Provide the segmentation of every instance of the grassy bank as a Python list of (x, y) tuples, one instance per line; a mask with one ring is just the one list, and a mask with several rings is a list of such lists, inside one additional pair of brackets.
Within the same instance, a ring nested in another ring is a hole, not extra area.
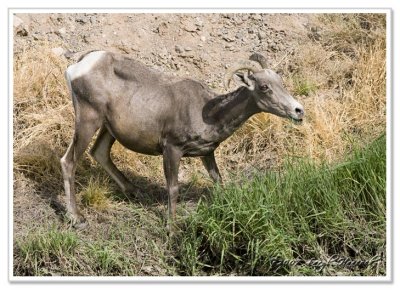
[[(94, 221), (86, 231), (75, 231), (64, 223), (57, 223), (47, 217), (48, 223), (36, 226), (23, 238), (19, 238), (14, 246), (15, 275), (76, 275), (133, 276), (139, 273), (147, 275), (365, 275), (385, 275), (386, 219), (386, 137), (382, 136), (365, 148), (356, 150), (346, 159), (337, 165), (315, 164), (309, 161), (294, 159), (287, 160), (281, 171), (259, 174), (252, 179), (243, 178), (222, 187), (216, 187), (200, 200), (189, 216), (184, 217), (181, 209), (180, 231), (172, 239), (168, 238), (162, 219), (133, 203), (117, 202), (108, 196), (98, 202), (88, 203), (85, 208), (85, 214)], [(100, 188), (94, 180), (89, 188)], [(97, 233), (89, 236), (88, 231)]]
[[(345, 161), (335, 166), (316, 165), (311, 162), (302, 160), (287, 160), (282, 171), (259, 175), (253, 179), (216, 188), (210, 196), (201, 200), (196, 210), (184, 223), (185, 227), (184, 234), (179, 237), (179, 251), (178, 261), (183, 274), (190, 275), (206, 274), (237, 275), (318, 275), (336, 273), (347, 275), (375, 275), (384, 273), (384, 263), (372, 263), (368, 265), (352, 266), (329, 263), (337, 255), (350, 261), (367, 261), (384, 252), (385, 244), (386, 157), (386, 137), (382, 136), (366, 148), (356, 151)], [(325, 268), (318, 261), (329, 262)], [(283, 261), (291, 261), (297, 265), (288, 265)]]

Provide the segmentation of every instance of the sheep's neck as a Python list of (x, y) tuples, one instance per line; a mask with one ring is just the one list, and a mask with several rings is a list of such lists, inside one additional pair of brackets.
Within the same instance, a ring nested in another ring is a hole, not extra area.
[(221, 142), (231, 135), (249, 118), (256, 113), (260, 112), (260, 110), (255, 103), (253, 98), (250, 94), (250, 92), (247, 88), (241, 87), (230, 93), (224, 95), (220, 95), (209, 101), (204, 108), (203, 113), (204, 120), (209, 124), (213, 124), (214, 138)]

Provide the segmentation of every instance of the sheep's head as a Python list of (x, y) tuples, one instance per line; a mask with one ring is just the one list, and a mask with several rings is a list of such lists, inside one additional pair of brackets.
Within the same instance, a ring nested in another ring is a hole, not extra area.
[[(281, 117), (292, 119), (298, 121), (302, 121), (304, 114), (304, 110), (302, 105), (294, 99), (284, 87), (281, 77), (278, 74), (271, 70), (266, 68), (266, 60), (262, 55), (254, 53), (249, 60), (240, 61), (230, 67), (226, 75), (225, 82), (226, 87), (228, 86), (230, 81), (232, 78), (240, 85), (246, 87), (254, 98), (255, 102), (261, 111), (271, 113)], [(239, 70), (249, 70), (243, 73)]]

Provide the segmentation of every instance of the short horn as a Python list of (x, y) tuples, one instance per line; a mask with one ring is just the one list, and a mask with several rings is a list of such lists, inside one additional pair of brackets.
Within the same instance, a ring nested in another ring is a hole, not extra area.
[(268, 68), (267, 59), (266, 57), (258, 53), (253, 53), (250, 57), (249, 59), (253, 61), (255, 61), (261, 64), (262, 68), (264, 69)]
[(225, 76), (224, 83), (225, 88), (228, 88), (230, 81), (233, 76), (235, 72), (246, 69), (251, 71), (254, 73), (258, 72), (258, 71), (262, 70), (261, 64), (257, 62), (252, 60), (243, 60), (235, 63), (230, 67), (228, 69)]

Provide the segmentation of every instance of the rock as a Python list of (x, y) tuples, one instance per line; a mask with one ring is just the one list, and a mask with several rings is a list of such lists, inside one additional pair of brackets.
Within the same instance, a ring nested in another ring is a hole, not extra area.
[(157, 33), (162, 36), (166, 34), (168, 31), (168, 24), (166, 22), (162, 22), (162, 24), (161, 22), (157, 28), (156, 28), (154, 32)]
[(134, 44), (132, 44), (130, 48), (131, 48), (132, 51), (139, 51), (140, 50), (138, 45)]
[(222, 37), (225, 41), (230, 42), (234, 42), (235, 40), (235, 38), (231, 36), (227, 35), (226, 35)]
[(198, 30), (198, 26), (197, 26), (192, 22), (188, 20), (184, 20), (182, 23), (182, 27), (185, 31), (190, 32), (196, 32)]
[(242, 22), (244, 22), (242, 18), (238, 17), (236, 17), (235, 16), (234, 21), (236, 24), (236, 25), (240, 25), (244, 23)]
[(198, 18), (196, 18), (196, 23), (195, 24), (199, 30), (204, 26), (204, 24), (202, 20)]
[(75, 18), (75, 22), (82, 23), (80, 24), (85, 24), (89, 22), (89, 18), (86, 16), (80, 16), (82, 15), (78, 16)]
[(20, 27), (22, 28), (17, 28), (16, 33), (17, 35), (22, 36), (27, 36), (28, 34), (28, 32), (26, 28), (24, 27)]
[(255, 20), (261, 20), (262, 18), (260, 14), (255, 14), (251, 17)]
[(38, 32), (34, 32), (32, 36), (33, 38), (33, 40), (38, 41), (43, 41), (45, 40), (45, 36), (42, 34)]
[(272, 50), (270, 51), (276, 52), (277, 51), (277, 47), (275, 43), (271, 43), (269, 46), (269, 48)]
[(75, 54), (75, 53), (68, 50), (67, 50), (64, 52), (64, 56), (68, 59), (72, 59), (72, 58)]
[(175, 45), (175, 51), (178, 53), (183, 53), (184, 51), (183, 47), (179, 45)]
[(64, 37), (66, 34), (66, 29), (67, 28), (63, 27), (59, 29), (55, 32), (58, 36)]
[(242, 40), (244, 36), (243, 33), (239, 32), (237, 33), (236, 33), (235, 37), (240, 40)]
[(61, 47), (55, 47), (57, 48), (52, 48), (51, 50), (53, 54), (59, 57), (60, 56), (64, 54), (65, 50)]
[(179, 55), (180, 57), (185, 58), (194, 58), (194, 54), (193, 51), (187, 51), (189, 52), (182, 53)]
[(192, 51), (192, 48), (188, 46), (183, 49), (186, 51)]
[(261, 40), (266, 39), (267, 35), (264, 31), (259, 31), (258, 34), (259, 39)]
[(307, 34), (309, 38), (314, 40), (317, 41), (321, 40), (322, 37), (320, 33), (319, 32), (321, 29), (318, 27), (314, 26), (312, 27), (311, 28), (311, 32)]
[(129, 54), (131, 49), (124, 40), (121, 40), (120, 43), (115, 45), (117, 48), (125, 53)]
[(149, 33), (145, 28), (141, 28), (136, 31), (138, 39), (139, 38), (141, 38), (146, 39)]
[(203, 43), (204, 42), (206, 41), (206, 37), (205, 36), (201, 36), (200, 39)]
[(15, 33), (20, 36), (26, 36), (28, 35), (28, 31), (25, 25), (23, 20), (20, 18), (14, 15), (13, 18), (13, 25)]

